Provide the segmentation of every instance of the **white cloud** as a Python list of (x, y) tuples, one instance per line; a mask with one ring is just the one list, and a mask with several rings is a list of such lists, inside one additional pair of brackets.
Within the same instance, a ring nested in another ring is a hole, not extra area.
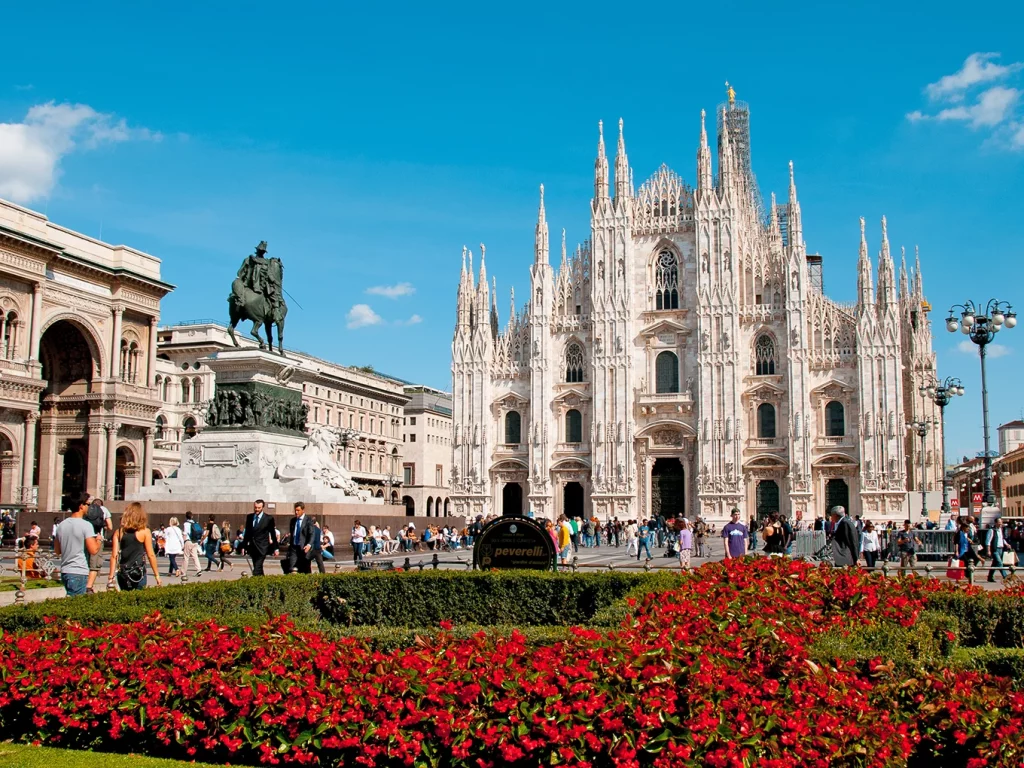
[(366, 293), (385, 297), (391, 299), (395, 299), (402, 296), (412, 295), (415, 291), (415, 287), (410, 282), (404, 282), (389, 286), (374, 286), (366, 289)]
[(417, 314), (413, 314), (410, 318), (401, 324), (408, 325), (413, 325), (418, 324), (423, 322), (423, 318)]
[(63, 157), (79, 148), (94, 149), (102, 144), (123, 142), (131, 140), (160, 141), (163, 135), (144, 128), (131, 128), (123, 118), (118, 118), (111, 114), (100, 113), (87, 105), (66, 103), (60, 104), (52, 102), (32, 106), (22, 122), (0, 123), (0, 195), (20, 203), (28, 203), (46, 197), (52, 192), (60, 173), (59, 163)]
[(934, 115), (927, 115), (918, 110), (906, 115), (912, 121), (927, 120), (968, 122), (972, 128), (991, 127), (999, 125), (1012, 115), (1013, 109), (1019, 100), (1021, 93), (1018, 89), (1001, 86), (995, 86), (981, 93), (976, 104), (969, 106), (961, 105), (944, 109)]
[(354, 329), (379, 324), (383, 322), (381, 317), (367, 304), (355, 304), (349, 311), (346, 318), (348, 329)]
[(976, 85), (1001, 79), (1023, 68), (1024, 63), (1013, 63), (1006, 65), (1000, 65), (993, 62), (1001, 54), (992, 52), (985, 53), (977, 52), (968, 56), (962, 68), (956, 73), (942, 77), (937, 82), (926, 85), (925, 92), (932, 100), (962, 101), (966, 91)]
[[(1011, 351), (1009, 347), (996, 343), (989, 343), (986, 348), (986, 355), (992, 358), (996, 358), (1009, 355)], [(976, 344), (968, 339), (964, 339), (958, 343), (957, 348), (960, 352), (967, 354), (974, 355), (978, 355)]]

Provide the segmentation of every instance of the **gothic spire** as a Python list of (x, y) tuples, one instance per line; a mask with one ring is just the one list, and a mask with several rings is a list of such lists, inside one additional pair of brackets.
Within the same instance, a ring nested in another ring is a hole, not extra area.
[(621, 198), (624, 200), (631, 197), (631, 175), (624, 140), (623, 121), (620, 117), (619, 124), (619, 133), (616, 157), (615, 160), (615, 196), (617, 200)]
[(919, 255), (919, 247), (915, 246), (914, 290), (915, 297), (923, 300), (923, 280)]
[(906, 256), (905, 247), (901, 247), (901, 262), (899, 286), (899, 295), (901, 299), (905, 298), (908, 294), (909, 290), (909, 281), (907, 269)]
[(597, 157), (595, 161), (595, 170), (594, 193), (595, 199), (604, 199), (609, 197), (609, 167), (605, 149), (605, 145), (603, 133), (603, 121), (599, 121), (599, 137)]
[(858, 265), (858, 303), (862, 309), (874, 303), (872, 267), (868, 255), (868, 250), (865, 229), (865, 219), (860, 217), (860, 245)]
[(514, 322), (516, 318), (516, 310), (515, 297), (514, 286), (510, 286), (510, 314), (508, 323), (510, 327)]
[(720, 193), (724, 196), (731, 185), (733, 174), (733, 155), (727, 127), (725, 108), (723, 107), (721, 114), (722, 127), (719, 136), (719, 181)]
[(478, 287), (481, 292), (486, 292), (487, 288), (487, 279), (485, 261), (486, 250), (485, 249), (485, 245), (481, 242), (480, 247), (481, 253), (479, 278)]
[(544, 200), (544, 185), (540, 184), (540, 195), (538, 217), (535, 234), (535, 262), (547, 264), (549, 260), (549, 231), (546, 219), (546, 214)]
[(705, 122), (706, 118), (706, 112), (702, 108), (701, 117), (700, 142), (697, 157), (698, 169), (697, 167), (698, 190), (704, 192), (709, 191), (712, 187), (711, 155), (707, 139), (706, 126)]
[(795, 183), (794, 168), (793, 162), (789, 161), (789, 210), (787, 227), (789, 242), (790, 246), (799, 246), (802, 242), (802, 216)]
[(771, 197), (769, 217), (769, 239), (772, 243), (781, 241), (781, 233), (779, 225), (777, 205), (775, 193), (771, 192)]
[(882, 244), (879, 256), (878, 277), (878, 302), (887, 306), (894, 303), (896, 294), (895, 287), (895, 270), (887, 234), (887, 221), (885, 216), (882, 216)]

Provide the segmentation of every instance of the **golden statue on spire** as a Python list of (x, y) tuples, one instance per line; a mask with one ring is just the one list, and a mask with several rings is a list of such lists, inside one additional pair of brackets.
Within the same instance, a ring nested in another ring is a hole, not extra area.
[(727, 91), (728, 103), (733, 106), (735, 102), (735, 91), (730, 85), (728, 81), (726, 81), (725, 84)]

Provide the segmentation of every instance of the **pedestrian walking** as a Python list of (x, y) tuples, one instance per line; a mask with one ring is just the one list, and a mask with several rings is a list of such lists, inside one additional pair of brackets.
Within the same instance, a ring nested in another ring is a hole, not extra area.
[(217, 562), (219, 555), (219, 547), (221, 539), (221, 531), (211, 514), (205, 528), (201, 542), (207, 562), (206, 571), (209, 572)]
[(921, 541), (911, 527), (911, 521), (908, 519), (904, 521), (903, 527), (896, 535), (896, 544), (900, 559), (900, 568), (902, 573), (905, 573), (906, 568), (914, 568), (917, 564), (917, 548), (921, 545)]
[(273, 516), (264, 511), (265, 504), (261, 498), (254, 501), (253, 512), (247, 515), (245, 523), (242, 548), (251, 559), (253, 576), (264, 576), (264, 564), (266, 557), (272, 552), (277, 557), (279, 549), (279, 539)]
[(83, 595), (86, 593), (89, 574), (89, 558), (100, 552), (100, 542), (96, 539), (93, 525), (84, 519), (88, 506), (88, 496), (83, 494), (71, 501), (71, 515), (59, 524), (55, 533), (54, 551), (60, 558), (60, 566), (61, 580), (68, 597)]
[(151, 567), (157, 587), (162, 585), (153, 545), (152, 533), (148, 526), (147, 515), (142, 505), (136, 501), (127, 506), (121, 517), (120, 525), (113, 537), (108, 583), (108, 590), (116, 583), (121, 591), (131, 591), (144, 589), (147, 581), (146, 562)]
[(833, 523), (833, 562), (836, 567), (856, 566), (860, 547), (859, 539), (855, 525), (846, 513), (844, 506), (834, 506), (830, 512)]
[[(350, 541), (352, 546), (354, 562), (357, 566), (363, 559), (364, 544), (367, 532), (359, 520), (356, 520), (352, 528)], [(409, 539), (412, 540), (412, 531), (409, 531)]]
[(679, 557), (681, 571), (690, 569), (690, 561), (693, 544), (693, 538), (692, 531), (689, 526), (688, 520), (685, 517), (680, 519), (680, 529), (678, 535)]
[(641, 553), (646, 550), (646, 556), (648, 560), (652, 558), (650, 546), (650, 538), (652, 533), (648, 522), (643, 521), (638, 530), (637, 560), (641, 560)]
[(864, 527), (864, 531), (861, 538), (861, 553), (868, 568), (874, 568), (881, 548), (879, 536), (872, 521), (867, 521)]
[(167, 556), (169, 561), (168, 572), (167, 576), (181, 576), (181, 571), (178, 561), (178, 557), (184, 553), (185, 540), (183, 532), (179, 525), (179, 521), (177, 517), (173, 517), (169, 519), (168, 527), (163, 531), (164, 543), (164, 551)]
[[(1006, 547), (1002, 518), (997, 518), (987, 532), (985, 544), (988, 554), (992, 559), (987, 581), (994, 583), (996, 570), (998, 569), (1004, 582), (1009, 578), (1004, 562), (1004, 554)], [(1014, 573), (1011, 567), (1010, 576)]]
[(202, 526), (194, 519), (192, 511), (186, 511), (182, 530), (184, 542), (183, 552), (184, 560), (183, 575), (188, 576), (188, 567), (190, 562), (194, 565), (196, 576), (200, 576), (202, 572), (199, 556), (199, 549), (203, 534)]

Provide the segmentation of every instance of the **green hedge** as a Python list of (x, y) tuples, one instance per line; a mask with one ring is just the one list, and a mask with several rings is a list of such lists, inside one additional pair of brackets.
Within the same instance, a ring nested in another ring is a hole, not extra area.
[(213, 618), (231, 627), (257, 626), (265, 622), (269, 616), (287, 613), (301, 626), (313, 628), (319, 624), (320, 618), (313, 606), (317, 590), (316, 580), (296, 576), (275, 576), (262, 578), (246, 578), (235, 581), (199, 583), (128, 592), (105, 592), (68, 599), (64, 598), (23, 605), (10, 606), (0, 609), (0, 630), (17, 631), (38, 628), (49, 618), (62, 619), (88, 625), (136, 621), (156, 611), (168, 618), (183, 621), (195, 621)]
[(1024, 649), (1018, 648), (999, 648), (987, 646), (968, 648), (959, 648), (955, 650), (951, 658), (951, 664), (955, 666), (1010, 678), (1020, 687), (1024, 686)]
[(1024, 597), (983, 595), (973, 596), (961, 593), (938, 593), (929, 598), (929, 608), (955, 618), (959, 623), (961, 645), (969, 647), (992, 646), (1003, 648), (1024, 648)]
[(614, 616), (598, 616), (627, 596), (670, 588), (679, 582), (674, 574), (609, 572), (580, 574), (518, 571), (492, 572), (466, 572), (437, 570), (402, 574), (371, 572), (322, 577), (316, 603), (320, 615), (329, 623), (344, 626), (411, 627), (435, 626), (444, 619), (458, 624), (530, 626), (567, 626), (590, 623), (597, 617), (604, 624), (614, 621)]
[(924, 611), (913, 626), (906, 627), (890, 622), (869, 625), (850, 631), (835, 631), (826, 633), (815, 640), (811, 647), (811, 658), (830, 665), (836, 659), (854, 660), (866, 665), (868, 661), (878, 658), (893, 662), (899, 668), (907, 670), (924, 666), (940, 665), (946, 666), (955, 649), (958, 626), (956, 619), (937, 611)]
[(84, 624), (126, 623), (157, 612), (172, 620), (191, 621), (214, 619), (230, 627), (261, 625), (268, 617), (288, 613), (299, 627), (348, 635), (353, 627), (373, 627), (384, 644), (410, 636), (408, 632), (387, 633), (386, 628), (436, 628), (441, 620), (476, 626), (556, 627), (583, 624), (616, 625), (629, 613), (623, 599), (669, 588), (678, 583), (678, 576), (666, 573), (631, 573), (463, 572), (438, 570), (419, 573), (371, 572), (306, 576), (278, 576), (192, 584), (130, 592), (111, 592), (0, 609), (0, 630), (15, 631), (39, 628), (48, 617)]

